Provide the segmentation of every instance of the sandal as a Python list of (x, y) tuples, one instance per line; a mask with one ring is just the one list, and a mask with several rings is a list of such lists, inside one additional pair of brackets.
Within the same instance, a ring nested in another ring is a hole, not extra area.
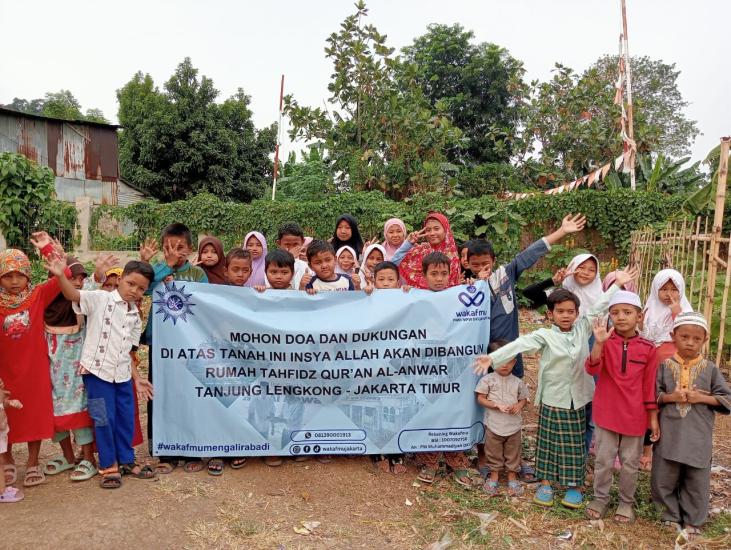
[(585, 516), (590, 520), (597, 520), (602, 519), (605, 517), (608, 507), (608, 503), (602, 503), (597, 500), (590, 501), (585, 510)]
[(14, 485), (17, 481), (17, 466), (14, 464), (3, 465), (3, 469), (5, 480), (6, 485)]
[(43, 469), (43, 473), (49, 476), (56, 475), (68, 470), (75, 468), (75, 464), (68, 462), (64, 456), (58, 456), (49, 460), (46, 464)]
[(377, 468), (384, 473), (391, 473), (391, 469), (389, 460), (383, 455), (380, 455), (380, 458), (376, 463)]
[(522, 464), (519, 474), (520, 479), (525, 483), (531, 484), (538, 482), (534, 468), (527, 464)]
[(524, 495), (524, 488), (522, 484), (517, 480), (509, 480), (508, 483), (508, 492), (510, 496), (514, 497), (518, 497)]
[(97, 468), (88, 460), (82, 460), (75, 468), (73, 472), (71, 473), (70, 478), (71, 481), (85, 481), (90, 479), (95, 476), (98, 472)]
[(39, 466), (33, 466), (31, 467), (27, 467), (23, 484), (26, 487), (30, 487), (39, 485), (45, 482), (46, 478)]
[(0, 503), (14, 503), (23, 500), (24, 496), (23, 492), (15, 487), (6, 487), (5, 491), (0, 494)]
[(429, 484), (433, 483), (435, 481), (437, 473), (436, 469), (427, 467), (423, 467), (420, 471), (417, 477), (418, 480)]
[(158, 474), (166, 475), (171, 473), (177, 467), (177, 463), (161, 462), (155, 466), (155, 472)]
[(554, 505), (554, 493), (552, 487), (549, 485), (542, 484), (537, 490), (533, 500), (534, 503), (543, 506), (550, 507)]
[(566, 492), (560, 503), (564, 506), (573, 509), (578, 509), (583, 505), (584, 501), (584, 495), (579, 489), (575, 487), (570, 487)]
[(220, 476), (223, 474), (224, 466), (224, 461), (219, 458), (213, 458), (209, 460), (207, 467), (208, 474), (214, 476)]
[(190, 460), (186, 461), (183, 468), (185, 472), (190, 473), (195, 473), (199, 472), (203, 470), (203, 463), (201, 459)]
[(119, 467), (119, 473), (123, 476), (129, 476), (135, 479), (146, 480), (152, 479), (158, 476), (157, 475), (153, 467), (147, 464), (143, 465), (135, 463), (131, 463), (127, 464), (121, 464)]
[(403, 463), (403, 457), (393, 457), (389, 458), (390, 470), (394, 475), (400, 475), (404, 474), (408, 471), (406, 467)]
[(499, 483), (500, 482), (496, 481), (489, 480), (484, 483), (483, 487), (483, 491), (485, 492), (487, 496), (492, 497), (499, 495)]
[(461, 486), (467, 488), (472, 488), (472, 478), (469, 469), (458, 469), (453, 471), (453, 477), (455, 482)]
[(632, 505), (622, 502), (618, 506), (614, 516), (614, 520), (619, 523), (631, 523), (635, 521), (635, 514)]
[(283, 465), (284, 461), (281, 457), (277, 456), (269, 456), (264, 459), (265, 466), (266, 465), (270, 467), (277, 467)]
[(112, 466), (112, 467), (104, 469), (100, 469), (98, 473), (102, 475), (102, 479), (100, 481), (100, 487), (106, 489), (116, 489), (121, 487), (122, 483), (122, 477), (119, 472), (118, 468), (116, 466)]
[(241, 457), (239, 458), (235, 458), (230, 460), (230, 465), (232, 469), (239, 469), (243, 468), (246, 464), (247, 460), (246, 458)]

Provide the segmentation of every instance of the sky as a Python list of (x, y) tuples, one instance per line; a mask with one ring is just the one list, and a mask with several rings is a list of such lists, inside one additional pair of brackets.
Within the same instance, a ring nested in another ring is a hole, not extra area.
[[(108, 119), (116, 122), (116, 92), (138, 71), (149, 73), (160, 88), (187, 55), (195, 67), (212, 79), (222, 101), (242, 87), (251, 98), (254, 122), (260, 128), (277, 121), (280, 77), (285, 74), (285, 93), (292, 93), (301, 105), (321, 106), (328, 96), (327, 87), (332, 67), (324, 55), (325, 40), (354, 9), (352, 0), (281, 0), (277, 2), (136, 0), (115, 3), (68, 0), (64, 2), (37, 0), (30, 5), (14, 0), (0, 0), (3, 51), (0, 57), (0, 104), (11, 102), (14, 97), (29, 99), (43, 97), (46, 92), (69, 88), (85, 108), (101, 108)], [(496, 43), (524, 62), (527, 79), (548, 79), (556, 61), (581, 72), (600, 56), (617, 52), (621, 25), (620, 0), (369, 0), (369, 21), (388, 37), (388, 45), (400, 49), (425, 32), (428, 23), (460, 24), (475, 32), (476, 40)], [(698, 122), (701, 133), (692, 147), (693, 160), (702, 160), (724, 135), (731, 135), (731, 72), (728, 65), (728, 23), (731, 19), (731, 0), (627, 0), (629, 52), (676, 64), (681, 73), (677, 82), (684, 98), (690, 103), (685, 114)], [(291, 144), (285, 132), (281, 133), (283, 157), (303, 144)]]

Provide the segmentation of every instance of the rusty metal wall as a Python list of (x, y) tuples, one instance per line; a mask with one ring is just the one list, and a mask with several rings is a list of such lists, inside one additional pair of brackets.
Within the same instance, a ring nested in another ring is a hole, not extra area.
[(72, 202), (79, 196), (90, 196), (95, 204), (118, 204), (118, 141), (116, 128), (33, 118), (14, 113), (0, 112), (0, 150), (20, 153), (39, 164), (49, 166), (56, 176), (55, 188), (59, 199)]

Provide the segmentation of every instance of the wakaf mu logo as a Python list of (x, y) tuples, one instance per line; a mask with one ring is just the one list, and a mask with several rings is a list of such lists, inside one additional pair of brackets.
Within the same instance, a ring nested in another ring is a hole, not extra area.
[(163, 291), (154, 291), (158, 298), (152, 302), (159, 307), (155, 313), (164, 315), (163, 322), (169, 319), (172, 319), (174, 326), (179, 319), (187, 323), (187, 315), (194, 315), (191, 308), (197, 304), (190, 301), (192, 294), (185, 293), (185, 284), (178, 289), (174, 281), (171, 284), (165, 283)]
[(485, 292), (477, 290), (476, 286), (470, 285), (464, 291), (459, 293), (457, 297), (459, 301), (466, 309), (455, 311), (455, 320), (481, 320), (487, 318), (487, 311), (479, 308), (486, 300)]

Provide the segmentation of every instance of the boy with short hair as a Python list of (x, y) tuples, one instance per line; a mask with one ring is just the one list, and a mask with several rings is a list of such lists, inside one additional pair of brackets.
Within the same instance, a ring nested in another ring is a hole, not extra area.
[(233, 286), (244, 286), (252, 274), (252, 257), (251, 252), (242, 248), (233, 248), (228, 253), (225, 260), (225, 267), (224, 272), (227, 283)]
[(316, 275), (306, 284), (305, 289), (309, 294), (314, 294), (320, 291), (352, 291), (356, 289), (352, 280), (348, 275), (335, 272), (335, 252), (333, 247), (329, 242), (321, 240), (313, 240), (310, 244), (307, 250), (307, 257), (310, 268)]
[(594, 499), (587, 505), (586, 514), (591, 519), (602, 519), (607, 511), (615, 458), (619, 457), (621, 468), (619, 476), (619, 505), (613, 518), (619, 522), (630, 522), (634, 520), (633, 504), (645, 432), (649, 425), (652, 431), (651, 440), (656, 441), (659, 435), (655, 394), (656, 362), (655, 345), (638, 335), (638, 327), (642, 317), (642, 310), (639, 295), (621, 289), (613, 295), (609, 302), (609, 316), (612, 322), (612, 328), (608, 330), (604, 319), (596, 318), (593, 330), (595, 341), (591, 353), (585, 364), (586, 372), (597, 379), (593, 403), (593, 415), (596, 428), (596, 455), (594, 475)]
[(691, 538), (698, 534), (708, 515), (714, 419), (715, 413), (728, 414), (731, 410), (731, 391), (717, 366), (702, 355), (702, 349), (708, 338), (708, 324), (701, 313), (685, 312), (678, 314), (673, 323), (672, 337), (677, 350), (676, 354), (659, 365), (657, 373), (657, 402), (660, 408), (659, 419), (662, 436), (654, 449), (651, 479), (653, 501), (661, 509), (664, 523), (679, 530), (683, 526)]
[[(513, 342), (519, 335), (519, 325), (518, 306), (515, 294), (515, 286), (523, 271), (528, 269), (549, 252), (552, 246), (568, 235), (583, 230), (587, 219), (580, 214), (574, 216), (568, 215), (563, 218), (560, 228), (536, 241), (521, 252), (508, 264), (495, 267), (496, 256), (491, 243), (482, 239), (469, 241), (467, 251), (469, 267), (476, 277), (486, 280), (490, 291), (491, 307), (490, 333), (488, 341), (502, 339)], [(523, 378), (523, 368), (522, 355), (517, 355), (513, 375), (519, 378)]]
[(304, 232), (298, 224), (294, 223), (286, 223), (279, 228), (276, 243), (279, 248), (283, 249), (293, 255), (294, 259), (294, 266), (292, 282), (292, 288), (296, 290), (305, 290), (305, 287), (309, 282), (313, 275), (306, 261), (299, 259), (300, 253), (305, 244)]
[[(469, 469), (470, 460), (464, 451), (446, 451), (444, 452), (436, 452), (416, 453), (414, 458), (416, 462), (422, 466), (417, 479), (426, 483), (434, 483), (438, 471), (440, 459), (443, 459), (446, 466), (452, 470), (455, 482), (464, 487), (471, 488), (472, 482)], [(438, 292), (449, 288), (450, 265), (450, 258), (444, 253), (435, 251), (428, 254), (422, 259), (422, 270), (429, 290)]]
[[(520, 470), (522, 445), (521, 441), (522, 419), (521, 412), (527, 403), (529, 395), (528, 388), (523, 380), (514, 376), (511, 372), (517, 360), (513, 359), (480, 379), (475, 390), (478, 404), (486, 409), (484, 418), (485, 430), (485, 439), (484, 448), (490, 475), (483, 488), (489, 496), (496, 496), (499, 491), (499, 476), (501, 471), (506, 471), (508, 480), (508, 491), (510, 496), (520, 496), (525, 491), (516, 476)], [(493, 352), (509, 343), (504, 340), (497, 340), (489, 344), (488, 350)]]
[(87, 316), (87, 330), (80, 365), (84, 371), (83, 378), (88, 397), (88, 411), (94, 423), (95, 441), (99, 456), (99, 472), (102, 476), (101, 487), (112, 489), (121, 487), (121, 475), (132, 475), (141, 479), (152, 479), (156, 473), (148, 466), (142, 467), (136, 464), (132, 444), (135, 416), (130, 353), (138, 345), (141, 332), (141, 322), (136, 304), (143, 296), (154, 278), (153, 269), (147, 262), (131, 261), (127, 263), (119, 280), (118, 288), (111, 292), (100, 290), (85, 291), (76, 289), (65, 275), (66, 265), (64, 259), (56, 258), (46, 266), (57, 278), (62, 292), (66, 299), (78, 304), (78, 312)]
[(296, 261), (297, 261), (291, 253), (285, 249), (277, 249), (268, 253), (265, 258), (265, 267), (266, 285), (254, 287), (259, 291), (264, 291), (267, 287), (278, 290), (294, 289), (294, 277)]
[(565, 289), (557, 289), (548, 298), (548, 315), (553, 324), (552, 328), (540, 328), (485, 356), (478, 356), (474, 365), (476, 374), (483, 375), (492, 367), (498, 367), (522, 352), (541, 352), (540, 367), (535, 402), (539, 409), (538, 432), (536, 450), (536, 472), (541, 484), (534, 498), (534, 503), (545, 506), (554, 506), (554, 493), (552, 483), (568, 488), (560, 504), (570, 508), (579, 508), (583, 503), (583, 488), (585, 472), (584, 438), (586, 426), (586, 405), (592, 398), (594, 387), (593, 379), (583, 368), (589, 353), (588, 342), (593, 321), (604, 313), (611, 297), (625, 283), (636, 277), (637, 269), (627, 272), (618, 272), (616, 284), (611, 286), (593, 306), (586, 316), (579, 316), (580, 301), (576, 295)]
[[(181, 223), (173, 223), (166, 226), (161, 233), (161, 241), (164, 261), (153, 264), (154, 274), (154, 280), (147, 292), (149, 295), (156, 285), (171, 277), (173, 281), (184, 281), (208, 283), (207, 275), (201, 267), (191, 265), (187, 259), (193, 251), (193, 242), (191, 232), (187, 226)], [(185, 472), (197, 472), (203, 470), (203, 462), (199, 459), (184, 457), (160, 456), (156, 471), (163, 474), (170, 473), (176, 466), (179, 460), (185, 461)], [(143, 261), (148, 261), (154, 256), (158, 249), (158, 244), (153, 240), (147, 239), (140, 248), (140, 256)], [(147, 400), (148, 421), (147, 426), (148, 443), (152, 447), (153, 437), (153, 400)], [(152, 327), (156, 315), (150, 314), (141, 340), (152, 348)], [(149, 360), (149, 382), (153, 385), (153, 357), (150, 353)]]

